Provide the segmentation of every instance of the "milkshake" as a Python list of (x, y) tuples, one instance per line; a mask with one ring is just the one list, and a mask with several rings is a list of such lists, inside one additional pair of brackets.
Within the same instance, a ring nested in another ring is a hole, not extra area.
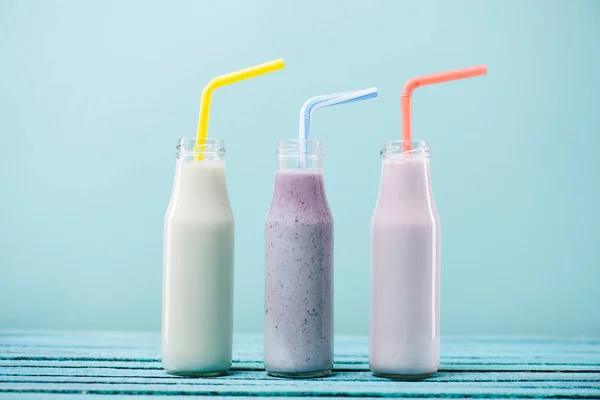
[(433, 197), (431, 184), (429, 150), (426, 142), (413, 141), (409, 152), (402, 152), (402, 142), (388, 142), (382, 151), (382, 176), (379, 196), (372, 220), (371, 282), (370, 367), (375, 375), (394, 378), (414, 378), (430, 376), (439, 369), (439, 293), (440, 271), (440, 223)]
[(308, 141), (308, 165), (298, 169), (298, 140), (280, 141), (278, 154), (279, 168), (276, 173), (274, 193), (265, 224), (265, 250), (266, 272), (265, 303), (265, 368), (270, 375), (292, 377), (315, 377), (328, 375), (333, 365), (333, 222), (326, 198), (321, 167), (321, 144), (317, 141)]
[(183, 139), (180, 143), (174, 184), (171, 198), (165, 218), (164, 241), (162, 350), (162, 361), (165, 369), (172, 374), (199, 376), (212, 376), (226, 374), (231, 365), (233, 305), (233, 264), (234, 224), (226, 187), (223, 142), (217, 139), (208, 139), (204, 147), (204, 160), (196, 160), (195, 139)]

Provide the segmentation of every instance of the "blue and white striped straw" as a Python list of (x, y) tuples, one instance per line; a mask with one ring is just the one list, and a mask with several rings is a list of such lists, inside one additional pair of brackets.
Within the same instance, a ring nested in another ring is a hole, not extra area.
[(304, 155), (301, 159), (301, 166), (306, 167), (306, 144), (305, 142), (309, 137), (312, 113), (317, 109), (335, 105), (348, 103), (365, 100), (377, 97), (378, 94), (377, 87), (371, 88), (340, 93), (323, 95), (314, 97), (306, 101), (302, 107), (300, 112), (299, 129), (299, 137), (301, 146), (304, 150)]

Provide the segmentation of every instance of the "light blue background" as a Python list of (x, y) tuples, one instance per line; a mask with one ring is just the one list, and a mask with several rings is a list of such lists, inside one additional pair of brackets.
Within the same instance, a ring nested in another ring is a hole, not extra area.
[(163, 1), (2, 1), (0, 12), (0, 328), (122, 329), (153, 330), (160, 329), (163, 217), (170, 196), (177, 138), (194, 136), (201, 89), (215, 75), (284, 56), (286, 70), (218, 90), (214, 96), (209, 135), (227, 140), (228, 186), (236, 220), (235, 325), (236, 332), (262, 332), (263, 294), (263, 223), (272, 191), (276, 139), (297, 136), (298, 112), (305, 99), (319, 94), (378, 86), (380, 98), (318, 111), (313, 120), (312, 136), (326, 141), (326, 188), (335, 221), (335, 324), (337, 333), (367, 333), (369, 309), (369, 225), (378, 190), (380, 170), (379, 149), (382, 142), (400, 137), (399, 93), (405, 81), (415, 75), (486, 63), (490, 72), (487, 77), (418, 89), (413, 98), (414, 137), (431, 141), (434, 192), (442, 219), (442, 334), (511, 333), (579, 336), (600, 334), (600, 188), (600, 1)]

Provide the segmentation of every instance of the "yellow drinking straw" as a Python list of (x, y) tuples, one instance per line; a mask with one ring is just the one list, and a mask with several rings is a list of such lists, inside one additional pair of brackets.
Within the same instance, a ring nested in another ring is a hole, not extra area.
[(195, 149), (198, 154), (195, 158), (197, 160), (203, 160), (204, 145), (208, 135), (208, 127), (210, 110), (212, 94), (214, 90), (220, 87), (243, 80), (279, 70), (284, 68), (284, 61), (282, 58), (254, 66), (244, 69), (219, 76), (211, 80), (205, 87), (202, 93), (199, 116)]

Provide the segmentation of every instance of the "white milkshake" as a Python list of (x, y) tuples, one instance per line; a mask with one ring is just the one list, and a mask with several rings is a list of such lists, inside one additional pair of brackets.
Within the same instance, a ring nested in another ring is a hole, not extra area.
[(370, 342), (370, 366), (373, 373), (380, 376), (396, 378), (409, 378), (429, 376), (437, 371), (439, 366), (439, 290), (440, 268), (440, 224), (432, 193), (430, 174), (430, 164), (427, 143), (415, 141), (413, 145), (414, 152), (401, 154), (399, 142), (388, 142), (382, 153), (382, 177), (379, 197), (372, 221), (372, 272)]
[(207, 142), (204, 161), (195, 160), (192, 152), (193, 144), (184, 143), (180, 143), (174, 186), (169, 206), (165, 218), (164, 246), (162, 351), (163, 368), (172, 373), (187, 375), (219, 375), (227, 373), (231, 365), (233, 308), (233, 270), (234, 224), (226, 187), (224, 163), (221, 158), (222, 142), (213, 138)]

